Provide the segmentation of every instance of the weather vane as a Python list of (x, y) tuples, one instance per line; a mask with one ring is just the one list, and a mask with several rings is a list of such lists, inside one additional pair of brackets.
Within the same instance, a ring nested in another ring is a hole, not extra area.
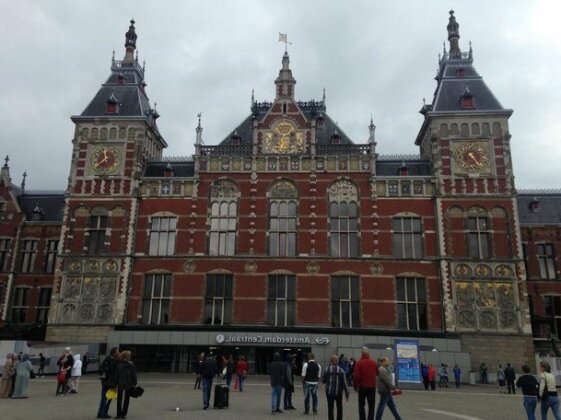
[(279, 36), (278, 41), (280, 42), (284, 42), (285, 44), (285, 52), (287, 52), (287, 46), (288, 44), (292, 45), (292, 43), (290, 42), (288, 42), (287, 34), (284, 34), (279, 32)]

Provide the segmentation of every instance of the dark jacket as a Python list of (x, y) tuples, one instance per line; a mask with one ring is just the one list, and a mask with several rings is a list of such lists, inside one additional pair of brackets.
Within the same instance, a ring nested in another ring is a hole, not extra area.
[(279, 356), (279, 358), (275, 358), (275, 361), (272, 362), (269, 367), (270, 375), (270, 380), (271, 386), (283, 386), (286, 380), (285, 377), (286, 376), (284, 363), (281, 361)]
[(322, 381), (325, 385), (325, 389), (327, 397), (338, 397), (342, 396), (344, 391), (346, 397), (348, 397), (349, 393), (346, 385), (345, 370), (339, 366), (330, 364), (326, 369), (324, 373)]
[(538, 390), (539, 384), (535, 376), (529, 374), (525, 374), (520, 376), (516, 383), (516, 386), (522, 389), (523, 395), (532, 396), (538, 396)]
[(212, 378), (218, 373), (218, 368), (216, 360), (212, 356), (208, 356), (204, 361), (201, 368), (201, 374), (203, 378), (211, 379)]
[(515, 373), (514, 369), (510, 366), (504, 369), (505, 379), (508, 381), (514, 381), (515, 379)]
[(390, 394), (392, 390), (396, 388), (392, 383), (392, 377), (388, 370), (382, 365), (378, 367), (378, 376), (377, 380), (378, 390), (379, 394), (383, 395), (384, 394)]
[(111, 387), (115, 387), (117, 382), (116, 375), (118, 361), (114, 356), (108, 355), (104, 360), (100, 368), (100, 379), (103, 385)]
[(119, 361), (117, 365), (116, 376), (116, 383), (119, 389), (130, 389), (137, 385), (137, 376), (136, 369), (132, 361)]
[(294, 370), (291, 356), (289, 355), (284, 363), (285, 375), (285, 377), (283, 386), (286, 388), (293, 388), (294, 384)]

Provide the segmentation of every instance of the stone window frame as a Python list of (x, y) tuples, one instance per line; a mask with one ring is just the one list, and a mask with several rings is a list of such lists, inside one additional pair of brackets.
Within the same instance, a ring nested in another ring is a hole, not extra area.
[(8, 271), (8, 264), (10, 260), (10, 256), (12, 243), (12, 238), (0, 238), (0, 272)]
[(468, 209), (465, 221), (467, 247), (467, 254), (469, 258), (478, 259), (482, 260), (491, 258), (492, 254), (492, 249), (491, 245), (492, 239), (492, 234), (491, 223), (489, 215), (485, 210), (479, 207)]
[(144, 277), (142, 299), (142, 324), (149, 325), (164, 325), (169, 323), (173, 281), (173, 277), (171, 273), (147, 273)]
[[(361, 325), (361, 304), (360, 297), (361, 283), (359, 275), (351, 274), (338, 274), (331, 275), (330, 282), (331, 318), (331, 326), (337, 328), (359, 328)], [(348, 318), (345, 317), (345, 307), (347, 312)]]
[(293, 257), (297, 255), (297, 242), (299, 219), (298, 221), (299, 211), (298, 189), (291, 180), (282, 180), (274, 181), (268, 190), (268, 255), (276, 257)]
[(35, 322), (39, 324), (46, 324), (48, 320), (48, 316), (50, 308), (50, 304), (51, 300), (53, 287), (50, 286), (46, 287), (39, 287), (35, 318)]
[(44, 272), (48, 274), (53, 274), (55, 270), (56, 266), (56, 259), (58, 248), (59, 242), (59, 238), (55, 239), (47, 239), (46, 244), (45, 253), (45, 257)]
[(22, 241), (21, 252), (21, 256), (20, 273), (31, 273), (35, 272), (35, 266), (36, 258), (38, 251), (38, 239), (34, 238), (27, 238)]
[[(148, 245), (148, 255), (153, 256), (171, 256), (175, 255), (176, 242), (177, 236), (177, 229), (178, 217), (175, 215), (161, 215), (157, 214), (150, 217), (150, 223)], [(165, 220), (168, 226), (162, 227)], [(156, 228), (156, 221), (158, 226)], [(164, 242), (162, 245), (162, 239)]]
[[(232, 273), (210, 273), (206, 275), (206, 287), (204, 304), (204, 317), (203, 322), (208, 325), (227, 325), (231, 324), (233, 311), (233, 289), (234, 277)], [(220, 311), (220, 317), (216, 316)]]
[(208, 256), (234, 256), (236, 253), (239, 198), (240, 195), (239, 188), (235, 182), (229, 179), (219, 179), (212, 184), (209, 190), (209, 203), (207, 225), (208, 223)]
[[(295, 325), (296, 281), (296, 275), (291, 273), (289, 274), (281, 273), (283, 274), (269, 274), (267, 278), (267, 325), (280, 326), (286, 327)], [(279, 320), (279, 316), (285, 319)]]
[(12, 323), (19, 324), (25, 324), (29, 307), (30, 286), (18, 286), (14, 288), (12, 298), (12, 304), (10, 310), (10, 319)]
[[(351, 181), (345, 178), (341, 178), (331, 183), (328, 189), (328, 229), (329, 255), (336, 258), (353, 258), (360, 256), (360, 200), (358, 187)], [(344, 253), (340, 252), (346, 248)]]
[[(397, 214), (392, 217), (392, 253), (393, 257), (403, 259), (422, 259), (424, 255), (424, 247), (423, 238), (424, 234), (423, 227), (423, 221), (421, 216), (416, 214)], [(411, 255), (407, 254), (406, 242), (410, 244)], [(401, 250), (398, 252), (397, 242), (399, 237), (401, 240)], [(410, 221), (408, 231), (405, 225), (406, 220)], [(399, 230), (396, 229), (396, 222), (400, 222)], [(418, 229), (415, 229), (416, 221), (418, 221)]]
[[(401, 276), (397, 276), (395, 280), (396, 294), (396, 322), (399, 329), (410, 331), (425, 331), (429, 329), (428, 299), (427, 284), (426, 279), (420, 276), (410, 276), (405, 275)], [(400, 314), (405, 316), (403, 324)], [(412, 286), (414, 291), (410, 292)], [(411, 325), (414, 321), (415, 325)], [(402, 282), (402, 287), (399, 286)]]
[(557, 280), (555, 247), (553, 243), (549, 242), (541, 242), (536, 244), (536, 257), (538, 261), (539, 269), (539, 273), (540, 279), (547, 280)]

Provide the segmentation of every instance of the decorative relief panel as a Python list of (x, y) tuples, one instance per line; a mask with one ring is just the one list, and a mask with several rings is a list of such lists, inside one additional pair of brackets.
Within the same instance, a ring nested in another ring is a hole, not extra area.
[(351, 181), (347, 180), (338, 180), (332, 184), (329, 188), (329, 201), (358, 201), (358, 192), (357, 188)]
[(291, 182), (287, 181), (278, 181), (272, 186), (270, 191), (270, 195), (272, 199), (293, 198), (297, 198), (298, 194), (295, 186)]
[(113, 323), (113, 316), (115, 309), (120, 268), (119, 262), (112, 259), (86, 259), (84, 260), (74, 260), (66, 261), (65, 272), (62, 282), (61, 304), (58, 316), (58, 322), (63, 323)]
[(211, 198), (237, 198), (239, 194), (238, 186), (233, 182), (229, 180), (217, 180), (211, 187), (211, 192), (210, 194)]

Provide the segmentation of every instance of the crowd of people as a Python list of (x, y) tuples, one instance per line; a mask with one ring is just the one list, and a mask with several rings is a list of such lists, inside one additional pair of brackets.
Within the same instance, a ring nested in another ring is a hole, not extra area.
[[(448, 388), (450, 381), (448, 369), (448, 365), (443, 362), (437, 370), (433, 364), (427, 364), (421, 363), (421, 374), (422, 380), (425, 390), (435, 390), (437, 382), (439, 388)], [(455, 387), (460, 389), (461, 383), (461, 378), (462, 370), (456, 363), (451, 371), (454, 378)]]

